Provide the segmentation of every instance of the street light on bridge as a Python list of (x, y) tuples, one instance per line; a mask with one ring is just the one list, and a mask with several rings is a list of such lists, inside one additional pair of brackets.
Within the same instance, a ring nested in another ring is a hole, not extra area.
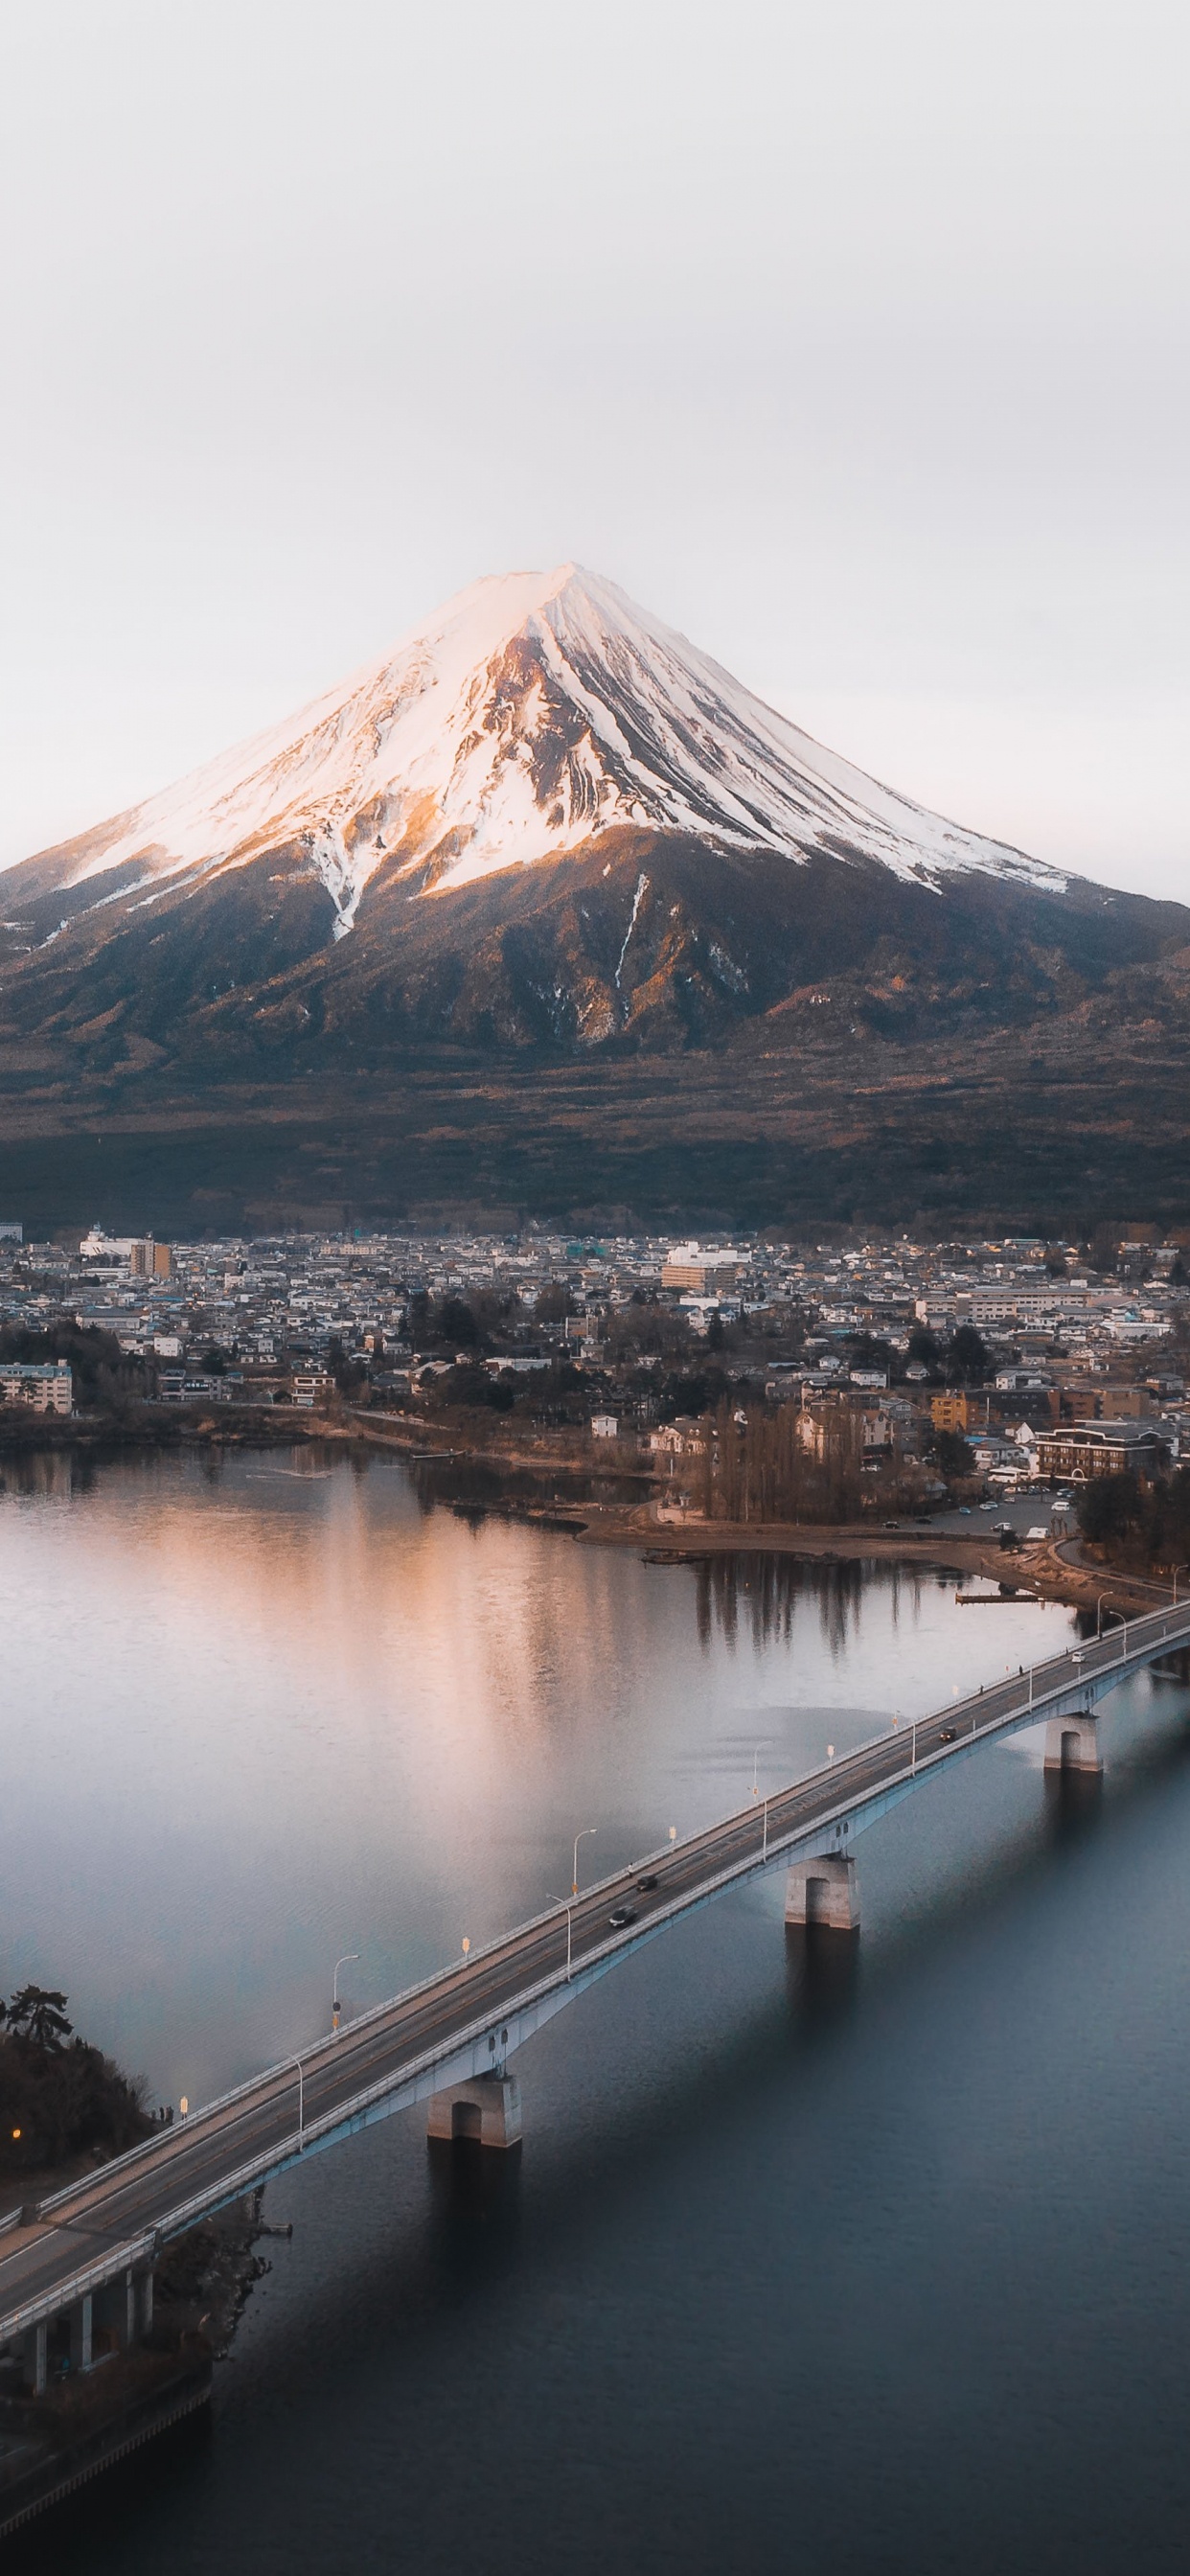
[(567, 1940), (566, 1973), (567, 1981), (571, 1981), (572, 1961), (572, 1914), (574, 1897), (568, 1898), (564, 1896), (555, 1895), (553, 1891), (547, 1891), (552, 1901), (565, 1908), (567, 1921)]
[(336, 1963), (333, 1978), (333, 1995), (332, 2028), (333, 2033), (337, 2033), (340, 2025), (340, 2003), (338, 1989), (338, 1976), (341, 1966), (359, 1960), (360, 1954), (352, 1953), (341, 1956)]
[(580, 1829), (574, 1838), (572, 1880), (572, 1898), (578, 1895), (577, 1869), (578, 1865), (578, 1845), (581, 1840), (597, 1833), (597, 1828)]

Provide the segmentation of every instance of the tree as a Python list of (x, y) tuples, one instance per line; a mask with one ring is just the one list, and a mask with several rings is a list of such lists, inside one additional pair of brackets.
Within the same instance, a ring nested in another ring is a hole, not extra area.
[(418, 1289), (410, 1296), (404, 1320), (404, 1335), (416, 1352), (426, 1347), (431, 1337), (431, 1322), (430, 1297), (426, 1290)]
[(608, 1320), (606, 1338), (609, 1354), (615, 1362), (634, 1355), (677, 1360), (689, 1353), (692, 1344), (688, 1316), (667, 1306), (657, 1299), (634, 1295), (629, 1305), (612, 1312)]
[(34, 1984), (29, 1984), (14, 1995), (7, 2008), (7, 2019), (10, 2031), (44, 2049), (57, 2049), (64, 2038), (71, 2036), (73, 2027), (65, 2015), (67, 1995), (59, 1990), (44, 1990)]
[(1093, 1478), (1082, 1491), (1077, 1505), (1079, 1522), (1083, 1536), (1093, 1543), (1109, 1547), (1118, 1545), (1129, 1537), (1139, 1520), (1141, 1508), (1140, 1490), (1136, 1478), (1128, 1473)]
[(892, 1378), (893, 1356), (888, 1340), (870, 1333), (861, 1333), (848, 1338), (848, 1364), (850, 1368), (868, 1371), (884, 1371)]
[(954, 1431), (940, 1430), (935, 1437), (935, 1453), (941, 1474), (948, 1479), (970, 1476), (975, 1470), (974, 1454), (962, 1434)]
[(340, 1336), (335, 1335), (330, 1338), (327, 1351), (327, 1368), (339, 1392), (346, 1397), (355, 1396), (368, 1381), (367, 1364), (360, 1358), (347, 1356)]
[(77, 1327), (72, 1319), (60, 1318), (37, 1330), (11, 1321), (0, 1326), (0, 1357), (26, 1362), (68, 1361), (73, 1373), (76, 1404), (82, 1407), (117, 1405), (130, 1396), (143, 1396), (146, 1391), (146, 1369), (142, 1357), (124, 1353), (115, 1335), (94, 1327)]
[(977, 1329), (969, 1324), (962, 1324), (956, 1330), (950, 1343), (947, 1358), (947, 1374), (951, 1381), (966, 1385), (983, 1382), (988, 1375), (989, 1357), (986, 1346)]
[(563, 1283), (550, 1283), (538, 1293), (534, 1310), (535, 1318), (543, 1324), (555, 1324), (563, 1321), (576, 1312), (574, 1299), (569, 1288)]
[(449, 1296), (442, 1301), (437, 1321), (438, 1338), (459, 1347), (471, 1349), (477, 1347), (483, 1337), (480, 1325), (470, 1304), (457, 1297)]

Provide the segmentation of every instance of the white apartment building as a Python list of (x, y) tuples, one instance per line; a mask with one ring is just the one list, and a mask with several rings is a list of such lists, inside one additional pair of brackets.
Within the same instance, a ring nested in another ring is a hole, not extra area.
[(663, 1288), (689, 1291), (701, 1297), (732, 1289), (736, 1283), (741, 1265), (741, 1255), (730, 1248), (719, 1251), (701, 1249), (696, 1243), (673, 1247), (662, 1265), (661, 1282)]

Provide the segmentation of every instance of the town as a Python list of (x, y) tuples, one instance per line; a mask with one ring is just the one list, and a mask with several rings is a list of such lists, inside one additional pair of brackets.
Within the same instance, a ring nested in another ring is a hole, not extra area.
[(321, 1235), (179, 1244), (110, 1235), (97, 1225), (74, 1241), (27, 1244), (17, 1220), (0, 1227), (0, 1421), (176, 1408), (217, 1428), (229, 1413), (281, 1407), (317, 1420), (435, 1434), (456, 1451), (509, 1449), (608, 1471), (642, 1467), (663, 1484), (662, 1516), (700, 1509), (725, 1517), (851, 1517), (862, 1508), (928, 1509), (977, 1485), (984, 1496), (1128, 1473), (1149, 1483), (1178, 1463), (1186, 1430), (1185, 1364), (1190, 1337), (1190, 1230), (1164, 1240), (1158, 1227), (1100, 1228), (1091, 1241), (927, 1241), (686, 1243), (655, 1235), (585, 1241), (530, 1230), (511, 1236)]

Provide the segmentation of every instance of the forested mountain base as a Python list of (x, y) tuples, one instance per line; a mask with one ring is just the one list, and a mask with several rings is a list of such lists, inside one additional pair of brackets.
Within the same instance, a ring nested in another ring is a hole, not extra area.
[(532, 1062), (446, 1050), (394, 1062), (378, 1073), (293, 1076), (283, 1085), (209, 1084), (177, 1094), (150, 1078), (93, 1080), (72, 1094), (0, 1057), (0, 1213), (21, 1216), (30, 1236), (91, 1221), (189, 1236), (295, 1227), (472, 1222), (507, 1230), (528, 1219), (571, 1226), (798, 1230), (816, 1224), (932, 1230), (1086, 1231), (1101, 1221), (1190, 1219), (1190, 1033), (1146, 1020), (1105, 1029), (1081, 1015), (1022, 1032), (911, 1046), (863, 1034), (779, 1046), (762, 1027), (717, 1052)]

